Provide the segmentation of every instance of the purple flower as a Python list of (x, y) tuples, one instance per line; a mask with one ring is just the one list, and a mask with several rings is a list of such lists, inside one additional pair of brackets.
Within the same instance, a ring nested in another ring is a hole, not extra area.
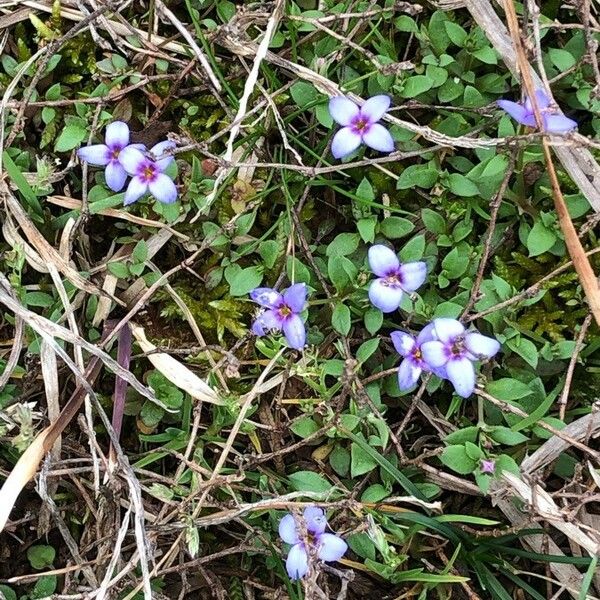
[(491, 474), (493, 475), (495, 471), (495, 461), (492, 459), (482, 459), (480, 462), (480, 469), (482, 474)]
[[(324, 532), (327, 525), (327, 519), (322, 509), (315, 507), (308, 507), (304, 510), (303, 517), (308, 535), (307, 543), (314, 548), (319, 559), (326, 562), (337, 561), (344, 555), (348, 548), (346, 542), (341, 538), (333, 534)], [(284, 542), (292, 545), (286, 561), (286, 567), (289, 577), (293, 580), (302, 578), (308, 572), (309, 550), (301, 538), (293, 515), (288, 513), (279, 523), (279, 535)]]
[(126, 148), (136, 148), (139, 150), (144, 150), (143, 144), (129, 144), (130, 134), (128, 125), (120, 121), (114, 121), (106, 127), (105, 144), (98, 144), (80, 148), (77, 152), (78, 157), (82, 160), (96, 166), (105, 166), (105, 177), (106, 183), (110, 189), (116, 192), (120, 191), (123, 187), (127, 178), (127, 173), (121, 161), (121, 152)]
[(358, 148), (361, 143), (381, 152), (392, 152), (394, 148), (394, 142), (390, 134), (385, 127), (378, 123), (388, 109), (391, 101), (387, 95), (377, 95), (366, 101), (361, 108), (345, 96), (338, 96), (331, 98), (329, 105), (329, 111), (333, 119), (339, 124), (343, 126), (335, 135), (332, 142), (332, 154), (337, 159), (345, 157)]
[(162, 156), (166, 151), (176, 146), (172, 141), (164, 141), (152, 147), (151, 152), (158, 159), (152, 160), (139, 150), (130, 146), (121, 151), (119, 160), (126, 170), (132, 177), (125, 194), (124, 204), (128, 205), (135, 202), (148, 191), (160, 202), (167, 204), (175, 203), (177, 196), (177, 189), (173, 181), (164, 172), (175, 159), (172, 155)]
[(476, 331), (466, 331), (463, 325), (457, 320), (448, 318), (438, 318), (432, 322), (435, 339), (422, 343), (421, 350), (423, 358), (431, 368), (445, 367), (447, 377), (453, 385), (457, 394), (465, 398), (469, 397), (473, 393), (475, 386), (475, 370), (472, 362), (492, 358), (500, 349), (500, 345), (497, 340), (483, 335)]
[[(573, 120), (565, 116), (558, 108), (552, 107), (550, 97), (542, 90), (536, 90), (535, 94), (536, 98), (536, 102), (539, 109), (543, 124), (543, 130), (550, 133), (565, 133), (577, 127), (577, 123)], [(527, 97), (524, 103), (518, 103), (507, 100), (498, 100), (496, 104), (518, 122), (529, 127), (537, 127), (534, 111), (531, 100)]]
[(444, 367), (432, 367), (425, 362), (421, 349), (422, 344), (436, 339), (433, 324), (430, 324), (423, 328), (416, 338), (408, 333), (397, 331), (391, 333), (391, 338), (396, 351), (405, 359), (399, 364), (398, 375), (398, 384), (401, 391), (406, 391), (415, 386), (422, 372), (431, 372), (443, 379), (448, 378)]
[(368, 252), (368, 259), (371, 270), (378, 277), (370, 283), (369, 292), (369, 297), (372, 304), (383, 312), (388, 313), (396, 310), (399, 306), (404, 292), (413, 292), (424, 283), (427, 271), (425, 262), (416, 262), (401, 264), (395, 253), (389, 248), (383, 245), (373, 245)]
[(283, 294), (271, 288), (256, 288), (250, 292), (250, 297), (253, 301), (266, 308), (258, 315), (252, 326), (253, 333), (258, 336), (263, 336), (269, 331), (277, 331), (282, 330), (287, 341), (291, 348), (300, 349), (304, 347), (306, 338), (305, 327), (299, 315), (305, 307), (307, 290), (304, 282), (290, 286)]
[(423, 371), (430, 371), (428, 364), (424, 361), (421, 350), (421, 346), (424, 342), (433, 340), (432, 330), (433, 326), (430, 324), (421, 331), (416, 338), (408, 333), (397, 331), (391, 333), (391, 340), (396, 350), (404, 359), (400, 364), (398, 371), (398, 384), (401, 391), (405, 391), (414, 387), (418, 379)]

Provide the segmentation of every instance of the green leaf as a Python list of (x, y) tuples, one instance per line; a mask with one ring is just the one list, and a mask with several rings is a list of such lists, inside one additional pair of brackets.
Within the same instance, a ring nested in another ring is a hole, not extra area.
[(353, 442), (351, 445), (351, 477), (356, 477), (369, 472), (377, 467), (377, 463), (369, 453), (365, 452), (364, 448)]
[(322, 97), (313, 85), (299, 80), (298, 82), (294, 83), (290, 89), (291, 96), (299, 108), (303, 109), (309, 105), (317, 102)]
[(486, 46), (470, 53), (477, 59), (486, 64), (494, 65), (498, 63), (498, 57), (494, 49), (490, 46)]
[(129, 270), (126, 264), (121, 262), (109, 262), (107, 265), (108, 270), (117, 277), (121, 279), (126, 279), (130, 276)]
[(55, 146), (55, 152), (68, 152), (81, 144), (88, 134), (87, 130), (80, 122), (72, 122), (63, 129), (56, 141)]
[(452, 445), (445, 448), (440, 458), (441, 462), (457, 473), (464, 475), (472, 473), (475, 469), (478, 463), (470, 457), (463, 445)]
[(529, 438), (522, 434), (507, 427), (500, 426), (496, 426), (487, 433), (497, 443), (510, 446), (517, 445), (526, 442)]
[(375, 503), (379, 502), (389, 496), (391, 492), (382, 485), (380, 484), (374, 484), (367, 487), (361, 496), (361, 502), (368, 502)]
[(32, 568), (40, 570), (50, 567), (55, 559), (56, 553), (55, 549), (51, 546), (45, 545), (36, 545), (28, 548), (27, 553), (27, 558)]
[(148, 256), (148, 248), (147, 244), (145, 240), (139, 240), (134, 248), (132, 252), (132, 257), (135, 262), (139, 263), (143, 263), (147, 260)]
[(336, 446), (329, 456), (329, 463), (336, 473), (341, 477), (346, 477), (348, 474), (350, 466), (350, 454), (348, 450), (340, 446)]
[(237, 297), (247, 295), (250, 291), (259, 286), (262, 281), (263, 276), (262, 271), (262, 267), (256, 266), (242, 269), (238, 264), (228, 265), (224, 272), (224, 276), (230, 286), (230, 294)]
[(444, 275), (449, 279), (457, 279), (465, 273), (470, 261), (470, 257), (464, 246), (460, 247), (456, 245), (444, 258), (442, 262), (442, 266), (444, 270)]
[(449, 189), (456, 195), (462, 197), (472, 197), (480, 195), (477, 185), (463, 175), (458, 173), (452, 173), (446, 179)]
[(375, 193), (372, 186), (370, 182), (367, 178), (363, 178), (356, 191), (356, 196), (362, 200), (369, 201), (375, 200)]
[(373, 336), (381, 327), (383, 323), (383, 314), (380, 310), (373, 307), (370, 307), (365, 311), (364, 316), (364, 323), (367, 330)]
[(350, 310), (344, 303), (338, 303), (335, 307), (332, 316), (332, 325), (335, 330), (342, 335), (348, 335), (351, 328), (351, 315)]
[(440, 215), (436, 212), (428, 208), (423, 208), (421, 211), (421, 218), (427, 230), (433, 233), (438, 234), (442, 234), (446, 232), (446, 227), (447, 223), (445, 219)]
[(554, 230), (546, 227), (540, 219), (534, 225), (527, 238), (527, 247), (529, 251), (529, 256), (532, 257), (537, 256), (551, 249), (554, 245), (557, 239), (557, 237)]
[(463, 27), (456, 23), (447, 20), (444, 24), (447, 33), (451, 41), (456, 45), (462, 48), (468, 36), (467, 31)]
[(268, 240), (260, 243), (258, 249), (258, 251), (267, 269), (271, 269), (273, 268), (278, 257), (281, 249), (280, 244), (276, 241), (272, 240)]
[(17, 596), (15, 592), (9, 587), (3, 584), (0, 584), (0, 593), (4, 595), (4, 600), (17, 600)]
[(57, 586), (57, 575), (45, 575), (36, 581), (36, 583), (30, 595), (31, 600), (40, 600), (52, 597), (56, 590)]
[(507, 340), (506, 345), (525, 360), (529, 365), (535, 369), (538, 363), (538, 353), (537, 348), (534, 343), (529, 340), (529, 339), (518, 336)]
[(288, 476), (291, 486), (297, 491), (320, 492), (329, 492), (333, 486), (324, 477), (317, 473), (312, 471), (299, 471)]
[(558, 48), (551, 48), (548, 52), (549, 57), (552, 63), (561, 73), (569, 69), (575, 65), (577, 61), (575, 57), (571, 53), (566, 50)]
[(402, 96), (405, 98), (413, 98), (429, 90), (433, 87), (433, 81), (431, 78), (424, 75), (416, 75), (408, 78), (405, 82), (402, 92)]
[(33, 190), (23, 175), (20, 169), (13, 161), (6, 150), (2, 152), (2, 161), (7, 174), (10, 179), (17, 187), (29, 206), (39, 217), (34, 220), (41, 220), (42, 208)]
[(375, 229), (377, 222), (376, 217), (368, 217), (357, 220), (357, 228), (360, 235), (362, 239), (365, 243), (370, 243), (374, 242), (375, 236)]
[(403, 170), (397, 182), (397, 189), (409, 189), (416, 186), (425, 189), (431, 189), (439, 178), (439, 172), (428, 165), (411, 165)]
[(460, 429), (449, 434), (443, 440), (450, 445), (463, 444), (467, 441), (474, 443), (477, 439), (480, 428), (476, 426), (471, 426)]
[(500, 400), (511, 401), (518, 400), (532, 394), (533, 390), (526, 384), (511, 378), (503, 378), (489, 382), (486, 387), (486, 391), (491, 395)]
[(358, 234), (354, 233), (342, 233), (337, 235), (334, 239), (328, 246), (326, 250), (326, 256), (346, 256), (356, 251), (360, 242), (360, 238)]
[(361, 344), (356, 353), (356, 358), (359, 362), (364, 363), (378, 348), (380, 341), (379, 337), (368, 340)]
[(406, 236), (414, 230), (415, 226), (412, 222), (404, 218), (395, 216), (391, 216), (385, 218), (382, 222), (380, 228), (381, 233), (389, 239), (397, 239)]
[(290, 427), (293, 433), (294, 433), (303, 439), (309, 436), (314, 433), (320, 429), (317, 423), (311, 417), (307, 416), (303, 416), (293, 422)]

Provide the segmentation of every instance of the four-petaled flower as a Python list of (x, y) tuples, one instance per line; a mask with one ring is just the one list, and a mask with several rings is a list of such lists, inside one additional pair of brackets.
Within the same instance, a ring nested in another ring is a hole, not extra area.
[(431, 368), (425, 361), (421, 349), (421, 345), (426, 342), (434, 340), (433, 325), (430, 324), (423, 328), (416, 338), (406, 332), (396, 331), (391, 333), (391, 340), (396, 350), (404, 359), (400, 364), (398, 370), (398, 383), (400, 391), (406, 391), (412, 388), (417, 382), (422, 372), (432, 372), (442, 378), (446, 378), (445, 372), (443, 368)]
[[(577, 123), (573, 120), (567, 117), (556, 107), (551, 106), (551, 98), (542, 90), (536, 90), (535, 95), (537, 106), (539, 110), (543, 125), (543, 130), (549, 133), (565, 133), (577, 127)], [(511, 101), (502, 99), (497, 101), (498, 106), (508, 113), (514, 119), (521, 124), (531, 127), (536, 127), (537, 125), (532, 103), (530, 98), (526, 98), (524, 103), (518, 103)]]
[(395, 311), (399, 306), (404, 292), (413, 292), (424, 283), (427, 272), (426, 263), (421, 261), (401, 264), (395, 253), (389, 248), (383, 245), (373, 245), (368, 252), (368, 259), (371, 271), (378, 277), (370, 283), (369, 296), (371, 303), (385, 313)]
[(132, 178), (125, 193), (124, 204), (128, 205), (135, 202), (148, 191), (160, 202), (167, 204), (174, 203), (177, 197), (177, 189), (171, 178), (164, 172), (174, 160), (173, 155), (163, 155), (167, 151), (175, 147), (174, 142), (164, 141), (152, 147), (150, 152), (157, 160), (152, 160), (137, 148), (129, 146), (122, 151), (119, 158), (121, 163)]
[(143, 144), (129, 144), (130, 136), (129, 126), (125, 123), (120, 121), (114, 121), (107, 126), (105, 136), (105, 144), (97, 144), (80, 148), (77, 152), (78, 157), (82, 160), (96, 166), (105, 166), (105, 178), (107, 186), (113, 191), (118, 192), (122, 189), (127, 178), (127, 173), (122, 162), (122, 151), (127, 148), (135, 148), (140, 152), (144, 150)]
[(317, 507), (307, 507), (302, 514), (308, 535), (308, 540), (301, 539), (293, 514), (286, 514), (279, 523), (279, 535), (284, 542), (292, 545), (286, 561), (286, 567), (289, 577), (293, 580), (300, 579), (308, 572), (309, 562), (309, 550), (314, 548), (319, 559), (326, 562), (337, 561), (347, 552), (347, 544), (342, 538), (330, 533), (324, 533), (327, 526), (327, 519), (322, 509)]
[(435, 340), (424, 342), (421, 347), (422, 356), (426, 363), (432, 368), (444, 367), (448, 378), (453, 385), (457, 394), (465, 398), (469, 397), (475, 389), (475, 370), (472, 362), (492, 358), (500, 349), (500, 345), (497, 340), (483, 335), (476, 331), (466, 331), (463, 325), (457, 320), (448, 318), (439, 318), (432, 321)]
[(480, 462), (480, 469), (482, 474), (494, 474), (495, 470), (495, 460), (491, 459), (482, 459)]
[(360, 107), (345, 96), (338, 96), (331, 98), (329, 105), (329, 111), (333, 119), (339, 124), (343, 126), (334, 136), (331, 149), (334, 157), (338, 159), (349, 155), (363, 143), (372, 148), (381, 152), (392, 152), (394, 148), (394, 142), (388, 130), (378, 122), (388, 109), (391, 101), (387, 95), (378, 95), (369, 99)]
[(290, 286), (285, 292), (280, 293), (271, 288), (256, 288), (250, 292), (250, 297), (253, 301), (266, 308), (257, 317), (252, 326), (252, 330), (255, 335), (261, 336), (272, 330), (277, 331), (282, 330), (289, 346), (295, 349), (300, 349), (304, 347), (306, 338), (306, 331), (300, 315), (305, 306), (307, 290), (304, 282)]

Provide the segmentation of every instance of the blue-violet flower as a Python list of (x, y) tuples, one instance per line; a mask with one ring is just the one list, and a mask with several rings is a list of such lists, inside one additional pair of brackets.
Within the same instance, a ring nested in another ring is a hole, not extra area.
[(127, 178), (127, 173), (121, 161), (121, 152), (126, 148), (136, 148), (141, 151), (145, 149), (143, 144), (129, 144), (130, 136), (129, 126), (125, 123), (120, 121), (114, 121), (107, 126), (105, 136), (105, 143), (92, 145), (81, 148), (76, 152), (80, 159), (92, 165), (105, 167), (105, 178), (107, 186), (112, 190), (116, 192), (120, 191), (124, 186)]
[(393, 250), (383, 245), (373, 245), (368, 252), (368, 259), (371, 271), (378, 277), (370, 283), (369, 292), (369, 297), (372, 304), (383, 312), (388, 313), (396, 310), (399, 306), (404, 292), (412, 293), (424, 283), (427, 272), (426, 263), (421, 261), (401, 264)]
[[(535, 95), (537, 104), (543, 124), (543, 130), (549, 133), (565, 133), (577, 127), (577, 123), (573, 120), (567, 117), (557, 108), (551, 106), (551, 98), (542, 90), (536, 90)], [(537, 126), (532, 103), (530, 99), (526, 98), (524, 103), (518, 103), (511, 101), (502, 99), (497, 101), (498, 106), (508, 113), (514, 119), (521, 124), (531, 127)]]
[[(308, 535), (307, 543), (316, 549), (316, 554), (319, 559), (326, 562), (336, 561), (343, 557), (348, 548), (346, 542), (340, 537), (330, 533), (324, 533), (327, 526), (327, 519), (322, 509), (315, 507), (308, 507), (304, 510), (303, 517)], [(286, 514), (279, 523), (279, 535), (284, 542), (292, 545), (286, 561), (286, 567), (289, 577), (293, 580), (300, 579), (308, 572), (309, 558), (309, 549), (301, 538), (293, 514)]]
[(495, 460), (491, 459), (482, 459), (480, 462), (480, 469), (482, 474), (491, 474), (493, 475), (495, 471)]
[(175, 147), (174, 142), (164, 141), (153, 146), (150, 152), (157, 160), (152, 160), (137, 148), (129, 146), (122, 151), (119, 158), (125, 169), (132, 177), (125, 194), (124, 204), (128, 205), (134, 203), (148, 191), (161, 203), (170, 204), (175, 202), (177, 197), (177, 189), (171, 178), (164, 172), (174, 160), (173, 155), (163, 155), (166, 151)]
[(392, 152), (394, 148), (394, 142), (388, 130), (382, 125), (378, 123), (388, 109), (391, 101), (387, 95), (378, 95), (369, 99), (360, 107), (348, 98), (344, 96), (338, 96), (331, 98), (329, 105), (329, 111), (333, 119), (339, 124), (343, 126), (334, 136), (331, 149), (334, 157), (338, 159), (349, 155), (363, 143), (372, 148), (381, 152)]
[(411, 335), (405, 332), (397, 331), (391, 333), (391, 340), (396, 350), (404, 359), (400, 364), (398, 370), (398, 383), (400, 391), (406, 391), (414, 387), (422, 373), (431, 371), (442, 378), (446, 378), (444, 367), (432, 369), (424, 360), (421, 349), (421, 344), (435, 339), (433, 331), (433, 324), (429, 324), (421, 330), (417, 337)]
[(432, 321), (435, 340), (424, 342), (421, 347), (422, 356), (426, 363), (432, 368), (444, 367), (448, 378), (453, 385), (457, 394), (465, 398), (469, 397), (475, 389), (475, 370), (472, 362), (484, 359), (490, 359), (501, 349), (498, 340), (485, 336), (474, 330), (466, 331), (463, 325), (459, 321), (449, 318), (439, 318)]
[(300, 349), (304, 347), (306, 339), (306, 333), (304, 323), (299, 315), (303, 311), (306, 301), (307, 288), (303, 282), (291, 286), (282, 294), (271, 288), (256, 288), (250, 292), (250, 298), (261, 306), (265, 308), (257, 317), (252, 326), (253, 333), (258, 336), (263, 336), (269, 331), (278, 331), (282, 329), (289, 346), (295, 349)]

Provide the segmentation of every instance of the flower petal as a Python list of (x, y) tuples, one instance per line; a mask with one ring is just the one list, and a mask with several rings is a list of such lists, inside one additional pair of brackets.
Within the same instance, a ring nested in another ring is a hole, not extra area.
[(154, 181), (149, 183), (149, 190), (156, 199), (162, 203), (167, 204), (171, 204), (176, 201), (178, 192), (176, 187), (172, 179), (163, 173), (158, 173)]
[[(543, 90), (539, 89), (535, 91), (535, 98), (538, 109), (541, 110), (548, 108), (550, 106), (551, 100), (549, 96)], [(524, 105), (527, 112), (533, 113), (533, 104), (528, 96)]]
[(338, 159), (345, 157), (355, 151), (359, 146), (362, 139), (360, 135), (356, 133), (354, 133), (350, 127), (344, 127), (338, 131), (333, 138), (331, 150), (334, 157)]
[(260, 337), (265, 335), (271, 331), (279, 331), (282, 325), (281, 321), (274, 310), (265, 310), (258, 315), (252, 325), (252, 332), (256, 335)]
[(306, 301), (307, 288), (305, 283), (300, 283), (290, 286), (283, 294), (283, 299), (286, 305), (295, 313), (300, 313), (304, 308)]
[(432, 341), (437, 339), (435, 332), (435, 328), (433, 323), (430, 323), (424, 327), (418, 335), (416, 341), (419, 346), (427, 341)]
[(294, 517), (292, 514), (286, 514), (279, 523), (278, 529), (280, 538), (286, 543), (294, 545), (299, 543), (300, 539), (298, 534)]
[(544, 114), (543, 117), (545, 131), (551, 133), (565, 133), (572, 130), (578, 126), (577, 122), (569, 118), (562, 114)]
[(306, 336), (306, 332), (304, 324), (299, 316), (294, 314), (284, 321), (282, 328), (286, 339), (291, 348), (297, 349), (301, 349), (305, 346)]
[(416, 364), (411, 357), (406, 357), (401, 363), (398, 370), (398, 383), (400, 391), (407, 391), (415, 386), (422, 372), (422, 368)]
[(395, 150), (394, 141), (390, 133), (383, 125), (377, 123), (370, 126), (367, 131), (363, 134), (362, 139), (366, 145), (375, 150), (382, 152), (391, 152)]
[(510, 115), (514, 119), (518, 122), (522, 124), (529, 125), (526, 119), (527, 115), (531, 113), (522, 105), (508, 100), (498, 100), (497, 105)]
[(378, 244), (370, 247), (368, 251), (368, 260), (371, 271), (379, 277), (385, 277), (390, 274), (397, 271), (400, 266), (399, 260), (394, 251), (384, 245)]
[(467, 398), (472, 395), (475, 387), (475, 371), (472, 363), (467, 357), (452, 359), (447, 363), (446, 368), (448, 378), (452, 383), (457, 394), (463, 398)]
[(124, 168), (119, 162), (112, 161), (106, 166), (105, 173), (105, 178), (107, 186), (113, 191), (118, 192), (122, 190), (125, 184), (127, 178), (127, 174)]
[(129, 184), (125, 194), (124, 201), (124, 205), (129, 205), (135, 202), (148, 191), (148, 185), (137, 176), (132, 178)]
[(341, 538), (333, 534), (323, 533), (319, 538), (318, 558), (326, 562), (339, 560), (347, 551), (348, 547), (345, 541)]
[(324, 532), (327, 525), (327, 519), (322, 508), (310, 506), (304, 510), (303, 515), (306, 525), (308, 531), (314, 534), (321, 534)]
[(130, 175), (136, 175), (147, 161), (147, 160), (143, 153), (138, 149), (131, 146), (128, 146), (119, 153), (118, 159), (121, 164)]
[(282, 303), (283, 299), (281, 294), (272, 288), (263, 287), (261, 288), (256, 288), (249, 293), (251, 300), (267, 308), (276, 308)]
[(416, 344), (415, 338), (411, 335), (405, 332), (397, 331), (393, 331), (390, 336), (393, 344), (396, 350), (401, 356), (405, 357), (409, 355), (413, 350)]
[(308, 557), (306, 551), (301, 543), (293, 545), (290, 550), (286, 562), (286, 569), (290, 579), (295, 580), (302, 578), (308, 572)]
[(100, 166), (104, 166), (108, 164), (110, 159), (109, 154), (109, 148), (104, 144), (98, 144), (80, 148), (77, 152), (78, 157), (82, 160), (92, 165)]
[(359, 107), (351, 100), (344, 96), (331, 97), (329, 104), (329, 112), (332, 118), (339, 124), (343, 126), (347, 126), (351, 124), (352, 120), (358, 116), (360, 111)]
[(422, 344), (421, 351), (423, 359), (432, 369), (444, 366), (448, 361), (449, 357), (447, 352), (443, 343), (439, 341), (430, 341)]
[(385, 113), (389, 108), (392, 99), (386, 95), (378, 95), (370, 98), (363, 104), (360, 110), (361, 116), (367, 117), (368, 121), (373, 124), (380, 120)]
[(402, 264), (399, 268), (401, 286), (405, 292), (412, 292), (418, 289), (425, 281), (427, 274), (427, 266), (425, 262), (420, 261), (414, 262)]
[(124, 148), (129, 144), (130, 134), (128, 125), (124, 122), (120, 121), (114, 121), (107, 126), (105, 136), (106, 144), (110, 146), (116, 146), (120, 148)]
[(165, 171), (168, 167), (174, 160), (174, 155), (166, 155), (162, 158), (159, 157), (163, 156), (167, 151), (176, 148), (176, 144), (170, 140), (166, 140), (157, 144), (151, 148), (150, 153), (156, 158), (155, 163), (160, 171)]
[(472, 354), (479, 358), (490, 358), (497, 354), (500, 349), (500, 344), (496, 339), (483, 335), (478, 332), (470, 331), (465, 336), (465, 346)]
[(372, 304), (383, 312), (386, 313), (392, 312), (398, 308), (402, 299), (403, 291), (398, 287), (391, 287), (384, 284), (383, 279), (379, 278), (371, 282), (369, 289), (369, 298)]
[(449, 318), (438, 318), (433, 320), (436, 335), (439, 340), (445, 343), (449, 342), (453, 340), (464, 333), (464, 326), (457, 320)]

